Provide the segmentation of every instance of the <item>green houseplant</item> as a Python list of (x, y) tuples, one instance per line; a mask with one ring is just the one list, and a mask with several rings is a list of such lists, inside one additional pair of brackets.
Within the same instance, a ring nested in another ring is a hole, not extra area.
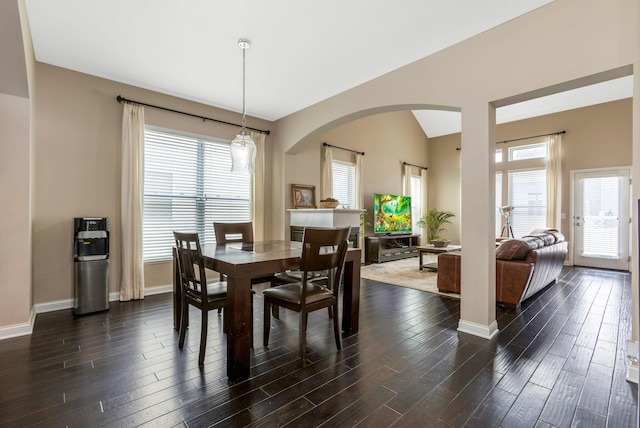
[(451, 211), (443, 210), (438, 210), (433, 208), (428, 210), (427, 214), (423, 215), (416, 224), (420, 227), (427, 229), (427, 242), (439, 241), (441, 242), (446, 240), (438, 235), (446, 230), (443, 226), (444, 224), (451, 223), (449, 219), (456, 216)]

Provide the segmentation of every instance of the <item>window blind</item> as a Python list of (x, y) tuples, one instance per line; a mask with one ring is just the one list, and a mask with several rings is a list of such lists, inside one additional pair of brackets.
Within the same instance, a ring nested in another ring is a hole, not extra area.
[(508, 171), (508, 195), (509, 205), (513, 206), (514, 208), (511, 214), (511, 223), (514, 235), (517, 238), (527, 235), (530, 231), (536, 228), (541, 228), (546, 226), (546, 205), (547, 201), (546, 188), (546, 169), (532, 169), (530, 170), (524, 170)]
[(356, 165), (348, 162), (333, 160), (332, 165), (332, 180), (333, 182), (332, 197), (340, 202), (339, 207), (355, 208), (357, 206), (356, 197)]
[(229, 143), (188, 136), (147, 128), (145, 132), (145, 155), (143, 234), (143, 255), (145, 262), (171, 260), (171, 250), (174, 245), (173, 231), (198, 232), (201, 243), (213, 243), (215, 239), (213, 229), (213, 221), (249, 221), (251, 217), (251, 176), (230, 174), (231, 166)]
[(621, 251), (619, 239), (620, 231), (620, 196), (621, 177), (598, 177), (583, 180), (583, 212), (579, 214), (582, 218), (583, 234), (583, 256), (611, 258), (618, 259)]

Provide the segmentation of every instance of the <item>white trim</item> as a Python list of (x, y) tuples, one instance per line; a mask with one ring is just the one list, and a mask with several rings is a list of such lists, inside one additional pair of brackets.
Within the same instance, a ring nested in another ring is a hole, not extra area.
[(460, 320), (457, 331), (488, 339), (490, 339), (499, 333), (497, 322), (495, 320), (488, 326), (471, 322), (470, 321)]
[(33, 328), (35, 321), (36, 314), (34, 308), (32, 308), (30, 315), (29, 321), (24, 323), (16, 324), (8, 326), (0, 327), (0, 340), (8, 339), (10, 338), (28, 335), (32, 334)]
[(61, 310), (73, 308), (74, 302), (74, 298), (67, 299), (54, 301), (37, 304), (34, 306), (36, 314), (45, 313)]
[[(66, 299), (40, 303), (33, 306), (30, 314), (30, 318), (28, 322), (12, 325), (0, 327), (0, 340), (32, 334), (37, 314), (52, 312), (60, 310), (72, 309), (74, 305), (74, 298)], [(146, 288), (143, 295), (147, 296), (173, 292), (173, 285), (170, 284)], [(109, 301), (119, 301), (120, 296), (120, 292), (111, 292), (109, 295)]]

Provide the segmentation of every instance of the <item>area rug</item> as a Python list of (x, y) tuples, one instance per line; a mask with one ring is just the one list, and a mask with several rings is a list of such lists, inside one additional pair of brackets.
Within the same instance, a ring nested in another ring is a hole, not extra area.
[[(419, 261), (418, 256), (406, 259), (366, 265), (361, 268), (361, 277), (393, 285), (439, 294), (446, 296), (459, 298), (459, 294), (451, 293), (442, 293), (438, 291), (437, 284), (437, 273), (427, 269), (419, 270)], [(429, 254), (425, 254), (423, 263), (435, 262), (437, 255)]]

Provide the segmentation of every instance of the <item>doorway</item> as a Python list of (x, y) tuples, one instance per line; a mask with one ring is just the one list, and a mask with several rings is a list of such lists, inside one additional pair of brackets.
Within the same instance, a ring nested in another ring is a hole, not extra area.
[(573, 251), (573, 265), (629, 271), (630, 262), (630, 237), (629, 233), (630, 217), (630, 167), (622, 168), (572, 171), (573, 214), (572, 221)]

